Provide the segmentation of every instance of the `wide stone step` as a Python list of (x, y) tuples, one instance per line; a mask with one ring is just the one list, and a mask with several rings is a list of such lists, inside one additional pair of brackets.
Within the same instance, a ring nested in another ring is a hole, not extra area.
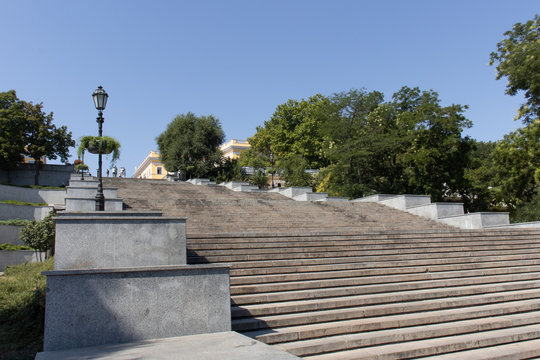
[(540, 310), (540, 300), (535, 298), (529, 300), (513, 301), (468, 307), (428, 311), (420, 313), (404, 314), (348, 320), (279, 328), (248, 331), (243, 334), (257, 339), (268, 344), (282, 343), (292, 341), (320, 338), (336, 335), (392, 329), (399, 327), (408, 327), (462, 320), (521, 313)]
[[(404, 259), (416, 259), (427, 256), (432, 257), (457, 257), (466, 253), (473, 254), (477, 256), (490, 256), (507, 254), (510, 251), (506, 249), (498, 250), (477, 250), (475, 251), (455, 248), (445, 252), (434, 248), (432, 252), (425, 251), (422, 255), (413, 250), (395, 250), (375, 251), (367, 250), (363, 251), (341, 252), (300, 253), (288, 254), (287, 253), (279, 254), (230, 255), (201, 256), (188, 256), (188, 262), (193, 263), (202, 263), (206, 262), (219, 263), (265, 261), (292, 260), (294, 261), (305, 260), (312, 264), (319, 263), (322, 258), (330, 258), (333, 262), (340, 258), (345, 260), (348, 258), (355, 258), (355, 261), (364, 261), (379, 260), (377, 261)], [(540, 247), (534, 247), (532, 248), (524, 248), (512, 249), (511, 254), (527, 254), (539, 252)]]
[(461, 351), (447, 354), (431, 356), (421, 358), (424, 360), (503, 360), (530, 359), (537, 359), (540, 355), (540, 339), (534, 339), (536, 340), (521, 341), (514, 343), (492, 346), (485, 348)]
[(377, 294), (400, 291), (410, 291), (426, 289), (434, 289), (442, 287), (477, 286), (483, 284), (491, 284), (509, 282), (518, 282), (530, 280), (540, 280), (540, 274), (536, 273), (525, 273), (523, 274), (499, 275), (476, 278), (451, 279), (403, 282), (383, 284), (376, 284), (334, 287), (320, 288), (322, 287), (301, 290), (279, 291), (264, 293), (254, 293), (238, 292), (235, 287), (231, 288), (231, 292), (233, 304), (242, 305), (301, 300), (345, 296)]
[[(466, 263), (479, 263), (510, 260), (527, 259), (538, 259), (540, 255), (537, 251), (523, 252), (525, 251), (513, 252), (512, 254), (486, 251), (480, 256), (475, 256), (475, 254), (465, 254), (461, 253), (444, 256), (431, 256), (427, 258), (421, 254), (411, 255), (375, 256), (327, 258), (299, 259), (268, 260), (266, 261), (246, 261), (229, 263), (232, 269), (245, 271), (255, 273), (255, 271), (273, 271), (278, 273), (284, 271), (288, 271), (292, 268), (312, 269), (320, 265), (330, 266), (334, 264), (339, 265), (368, 268), (406, 266), (431, 265), (442, 265)], [(197, 263), (204, 262), (202, 258), (190, 258), (187, 263)]]
[(238, 306), (232, 306), (231, 311), (232, 318), (248, 317), (281, 314), (310, 311), (334, 309), (350, 307), (416, 301), (422, 300), (435, 299), (493, 293), (507, 291), (514, 291), (534, 289), (540, 288), (540, 280), (532, 281), (513, 282), (500, 284), (491, 284), (481, 285), (406, 291), (378, 294), (371, 294), (352, 296), (334, 297), (319, 299), (313, 299)]
[(514, 272), (537, 271), (532, 269), (540, 269), (540, 260), (528, 261), (524, 264), (519, 261), (513, 263), (505, 263), (503, 268), (500, 264), (485, 264), (481, 267), (482, 264), (470, 264), (467, 266), (457, 265), (452, 268), (448, 266), (443, 270), (439, 270), (435, 267), (403, 267), (376, 269), (366, 269), (346, 270), (332, 269), (332, 271), (319, 271), (299, 273), (286, 273), (265, 275), (239, 276), (231, 273), (230, 286), (269, 283), (332, 279), (343, 278), (360, 277), (400, 275), (420, 273), (431, 273), (435, 279), (440, 274), (442, 278), (454, 271), (460, 272), (460, 277), (469, 276), (477, 276), (489, 273), (493, 274), (498, 273), (500, 274)]
[[(343, 360), (376, 359), (393, 359), (416, 358), (430, 355), (451, 353), (471, 349), (479, 349), (504, 344), (510, 344), (518, 341), (535, 340), (540, 339), (540, 324), (522, 326), (476, 333), (409, 342), (371, 347), (327, 354), (303, 357), (304, 359), (317, 360), (330, 360), (339, 359)], [(456, 359), (459, 353), (457, 353), (455, 359)]]
[(215, 239), (211, 242), (205, 242), (188, 240), (188, 246), (190, 250), (197, 251), (235, 250), (258, 249), (271, 249), (305, 247), (310, 247), (315, 248), (336, 246), (359, 247), (373, 246), (380, 247), (400, 247), (404, 248), (423, 247), (458, 246), (466, 245), (473, 246), (492, 246), (532, 244), (537, 244), (540, 239), (540, 235), (537, 237), (530, 236), (521, 238), (507, 236), (498, 238), (488, 237), (478, 239), (470, 236), (454, 237), (450, 239), (430, 239), (423, 238), (401, 239), (380, 239), (376, 238), (362, 239), (345, 238), (336, 240), (329, 238), (326, 239), (322, 236), (318, 238), (306, 238), (301, 240), (291, 239), (281, 239), (274, 237), (269, 237), (256, 241), (248, 241), (253, 239), (247, 239), (243, 241), (229, 241), (229, 239)]
[(189, 249), (188, 256), (201, 256), (205, 257), (226, 256), (257, 255), (276, 255), (281, 256), (285, 255), (290, 256), (294, 254), (315, 254), (319, 253), (332, 254), (337, 254), (344, 252), (356, 255), (365, 253), (374, 254), (375, 252), (383, 254), (392, 253), (424, 253), (452, 251), (460, 251), (467, 252), (486, 249), (495, 250), (534, 249), (540, 249), (539, 245), (534, 243), (528, 244), (509, 244), (493, 245), (487, 246), (483, 244), (466, 246), (462, 244), (450, 244), (435, 246), (418, 246), (396, 245), (392, 246), (384, 245), (371, 245), (367, 251), (365, 245), (321, 246), (297, 246), (266, 248), (222, 249), (218, 250), (195, 250)]
[(476, 270), (460, 271), (437, 272), (433, 273), (429, 272), (387, 275), (380, 274), (376, 276), (361, 276), (341, 277), (329, 279), (320, 279), (270, 283), (262, 284), (257, 283), (246, 285), (231, 285), (231, 294), (260, 293), (266, 292), (281, 291), (349, 286), (396, 283), (404, 282), (448, 279), (452, 280), (474, 278), (473, 281), (478, 281), (478, 277), (485, 278), (494, 277), (500, 275), (538, 273), (540, 276), (540, 266), (521, 266), (523, 267), (507, 268), (477, 269)]
[[(466, 270), (482, 268), (488, 268), (504, 266), (517, 266), (540, 265), (540, 254), (533, 258), (525, 259), (521, 256), (515, 256), (509, 259), (497, 259), (496, 264), (492, 261), (488, 260), (463, 263), (454, 263), (438, 265), (431, 264), (429, 260), (421, 260), (418, 262), (391, 262), (369, 263), (350, 263), (326, 265), (269, 267), (263, 268), (232, 269), (230, 272), (231, 276), (231, 282), (234, 281), (238, 284), (247, 283), (252, 283), (250, 277), (258, 277), (260, 283), (267, 282), (274, 282), (272, 276), (286, 276), (288, 281), (292, 281), (304, 278), (304, 273), (308, 273), (320, 274), (323, 279), (326, 272), (331, 279), (333, 272), (362, 270), (366, 271), (370, 274), (374, 275), (381, 272), (386, 274), (420, 272), (430, 272), (460, 270)], [(519, 260), (513, 260), (517, 257)]]
[(537, 299), (539, 295), (539, 289), (529, 289), (506, 292), (438, 299), (376, 305), (370, 306), (361, 306), (327, 310), (309, 311), (296, 313), (260, 316), (256, 317), (232, 319), (232, 329), (236, 331), (245, 331), (281, 327), (285, 327), (319, 323), (332, 322), (343, 320), (357, 319), (382, 316), (422, 312), (463, 307), (484, 305), (512, 301), (531, 299)]
[(312, 355), (331, 352), (362, 348), (386, 344), (399, 343), (424, 339), (429, 339), (467, 334), (473, 334), (482, 331), (486, 331), (511, 328), (519, 326), (536, 325), (540, 324), (540, 311), (536, 311), (525, 314), (515, 314), (486, 318), (456, 321), (448, 323), (433, 324), (403, 328), (394, 329), (344, 335), (331, 336), (319, 339), (296, 341), (278, 345), (277, 348), (288, 352), (298, 356)]

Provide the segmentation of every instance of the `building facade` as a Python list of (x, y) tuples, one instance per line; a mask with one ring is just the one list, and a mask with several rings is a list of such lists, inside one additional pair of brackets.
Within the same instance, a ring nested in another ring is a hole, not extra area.
[(233, 159), (237, 159), (242, 152), (247, 150), (251, 148), (249, 142), (245, 140), (239, 140), (233, 139), (224, 143), (220, 146), (220, 150), (221, 150), (225, 158)]
[(159, 152), (155, 151), (151, 151), (146, 157), (143, 161), (135, 170), (133, 176), (134, 178), (149, 179), (162, 179), (166, 177), (167, 173), (166, 169), (161, 161)]

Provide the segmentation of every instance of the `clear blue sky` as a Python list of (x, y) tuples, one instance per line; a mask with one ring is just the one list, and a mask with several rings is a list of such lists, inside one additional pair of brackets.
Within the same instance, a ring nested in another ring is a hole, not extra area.
[[(201, 116), (211, 114), (219, 118), (228, 139), (246, 139), (271, 116), (276, 106), (290, 99), (302, 99), (318, 93), (329, 95), (354, 88), (383, 91), (387, 99), (404, 85), (438, 91), (444, 106), (453, 103), (470, 105), (465, 115), (475, 124), (466, 134), (478, 140), (498, 140), (521, 124), (512, 120), (523, 98), (505, 95), (505, 80), (495, 81), (495, 68), (488, 66), (490, 53), (514, 23), (527, 21), (540, 11), (540, 1), (479, 0), (311, 1), (292, 0), (282, 1), (158, 1), (110, 1), (0, 0), (0, 91), (16, 90), (20, 99), (44, 103), (45, 111), (53, 111), (56, 125), (67, 125), (75, 137), (97, 134), (96, 113), (90, 94), (101, 84), (110, 95), (105, 113), (104, 134), (117, 138), (123, 146), (119, 165), (126, 168), (129, 176), (150, 150), (157, 150), (155, 139), (177, 114), (191, 112)], [(98, 158), (89, 154), (86, 160), (94, 174)]]

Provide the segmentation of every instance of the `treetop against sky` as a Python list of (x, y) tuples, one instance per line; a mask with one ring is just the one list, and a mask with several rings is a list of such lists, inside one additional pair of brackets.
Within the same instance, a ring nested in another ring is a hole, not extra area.
[[(444, 106), (454, 104), (469, 105), (465, 115), (474, 125), (465, 133), (478, 140), (498, 140), (522, 124), (512, 121), (524, 97), (505, 95), (505, 80), (496, 81), (495, 68), (488, 65), (491, 53), (514, 24), (532, 19), (539, 9), (537, 0), (434, 1), (422, 0), (400, 1), (243, 1), (106, 1), (80, 2), (24, 0), (4, 0), (2, 4), (3, 19), (0, 23), (0, 37), (3, 49), (0, 59), (0, 91), (16, 90), (19, 98), (36, 103), (43, 102), (45, 112), (54, 112), (55, 124), (67, 126), (75, 138), (87, 135), (97, 135), (96, 112), (90, 94), (101, 84), (110, 95), (105, 113), (104, 134), (115, 137), (122, 145), (123, 152), (118, 165), (127, 168), (129, 177), (150, 150), (157, 150), (156, 139), (177, 114), (212, 115), (219, 118), (227, 139), (245, 139), (253, 135), (257, 126), (270, 119), (277, 106), (291, 99), (302, 100), (319, 93), (326, 95), (359, 88), (385, 93), (386, 100), (403, 86), (437, 91)], [(88, 156), (87, 162), (94, 174), (98, 161)], [(72, 149), (72, 161), (77, 157)]]

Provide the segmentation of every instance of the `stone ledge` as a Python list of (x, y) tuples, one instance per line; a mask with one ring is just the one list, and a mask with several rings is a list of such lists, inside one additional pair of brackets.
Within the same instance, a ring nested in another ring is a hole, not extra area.
[(104, 360), (144, 359), (165, 360), (176, 360), (181, 358), (183, 353), (191, 360), (292, 360), (300, 358), (272, 347), (263, 343), (235, 332), (230, 331), (210, 334), (193, 335), (178, 337), (174, 337), (121, 344), (100, 346), (60, 351), (50, 351), (38, 353), (35, 360), (79, 360), (83, 359)]
[(213, 269), (230, 268), (231, 264), (219, 263), (221, 264), (207, 264), (185, 265), (173, 265), (151, 266), (128, 267), (120, 268), (81, 269), (65, 270), (57, 270), (43, 271), (41, 274), (45, 276), (65, 276), (74, 275), (97, 274), (125, 273), (152, 272), (178, 270), (198, 270)]

